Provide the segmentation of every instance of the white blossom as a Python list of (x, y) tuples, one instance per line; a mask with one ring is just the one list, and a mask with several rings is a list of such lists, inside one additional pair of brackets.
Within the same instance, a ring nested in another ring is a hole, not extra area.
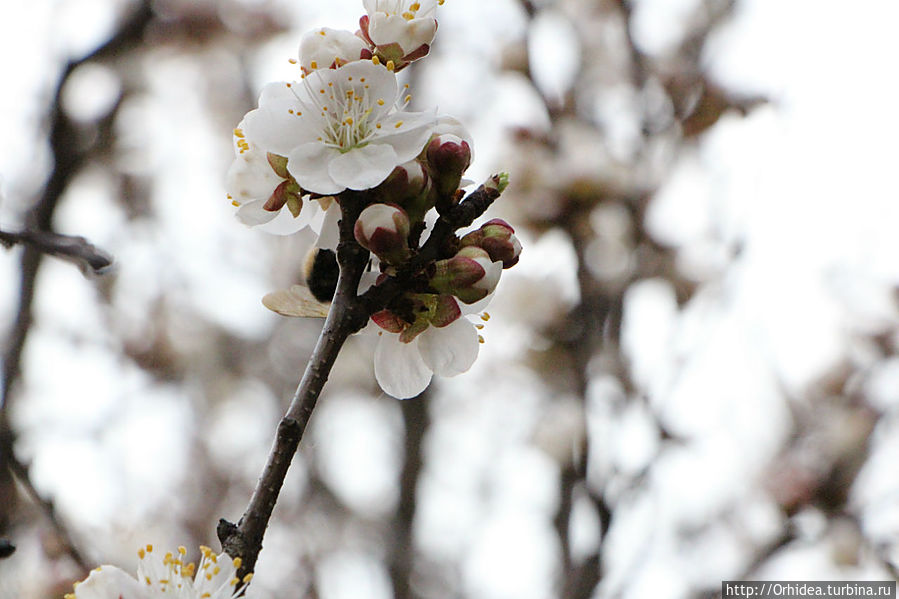
[(293, 233), (305, 227), (309, 227), (316, 232), (321, 231), (321, 224), (324, 217), (324, 208), (320, 202), (303, 198), (298, 200), (301, 206), (300, 214), (295, 217), (285, 205), (272, 207), (269, 200), (278, 187), (285, 183), (286, 179), (277, 174), (268, 159), (267, 153), (247, 137), (244, 130), (245, 120), (234, 129), (235, 158), (226, 175), (226, 189), (228, 198), (237, 209), (235, 217), (247, 226), (256, 227), (271, 233), (284, 235)]
[[(115, 566), (104, 565), (93, 570), (85, 581), (75, 584), (74, 592), (66, 595), (65, 599), (228, 599), (238, 596), (240, 579), (235, 576), (241, 562), (239, 558), (233, 559), (224, 553), (216, 555), (209, 547), (201, 547), (202, 557), (198, 567), (193, 563), (184, 563), (186, 549), (180, 546), (176, 554), (170, 552), (160, 557), (158, 553), (154, 553), (152, 544), (138, 552), (140, 559), (136, 579)], [(253, 575), (247, 574), (242, 581), (247, 584)]]
[(384, 392), (399, 399), (415, 397), (427, 388), (434, 374), (445, 377), (452, 377), (469, 370), (476, 360), (482, 340), (477, 330), (483, 327), (482, 323), (474, 324), (468, 316), (488, 320), (488, 316), (484, 314), (478, 317), (475, 313), (484, 309), (492, 297), (490, 296), (472, 306), (461, 305), (462, 316), (443, 327), (430, 326), (408, 343), (401, 342), (401, 335), (383, 330), (371, 323), (367, 329), (369, 333), (376, 331), (379, 336), (374, 355), (374, 368), (376, 380)]
[(400, 49), (396, 54), (398, 58), (424, 50), (422, 55), (427, 54), (427, 49), (433, 41), (437, 29), (436, 12), (438, 0), (363, 0), (369, 18), (367, 32), (369, 39), (381, 49), (396, 43)]
[(264, 88), (259, 101), (259, 108), (246, 114), (244, 131), (262, 149), (288, 158), (287, 169), (304, 190), (325, 195), (337, 194), (347, 189), (362, 190), (376, 187), (399, 165), (417, 156), (429, 138), (438, 118), (434, 114), (406, 112), (396, 105), (400, 92), (395, 74), (371, 61), (355, 61), (336, 69), (318, 69), (298, 83), (272, 83)]

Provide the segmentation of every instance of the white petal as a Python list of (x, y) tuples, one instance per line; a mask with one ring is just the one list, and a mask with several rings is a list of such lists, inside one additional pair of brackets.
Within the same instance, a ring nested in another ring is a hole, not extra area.
[(406, 54), (426, 44), (431, 44), (436, 34), (437, 24), (435, 18), (415, 18), (407, 21), (403, 16), (394, 14), (388, 16), (385, 12), (378, 12), (370, 16), (369, 34), (373, 42), (379, 45), (397, 42)]
[(430, 327), (419, 336), (418, 340), (419, 348), (423, 361), (435, 374), (448, 377), (457, 375), (468, 370), (476, 360), (479, 350), (479, 342), (477, 332), (473, 324), (465, 318), (459, 318), (447, 326), (440, 328)]
[(235, 214), (238, 220), (244, 224), (250, 226), (258, 226), (273, 220), (279, 213), (264, 210), (265, 201), (261, 200), (257, 200), (242, 204), (238, 209)]
[(396, 153), (399, 164), (409, 161), (417, 156), (431, 137), (436, 123), (435, 117), (432, 113), (397, 112), (384, 118), (381, 122), (383, 133), (373, 138), (373, 143), (390, 144)]
[(330, 249), (336, 251), (339, 240), (339, 228), (338, 224), (341, 217), (341, 210), (338, 202), (332, 202), (331, 206), (324, 212), (323, 219), (320, 225), (317, 246), (324, 249)]
[(146, 587), (142, 586), (132, 577), (122, 570), (114, 566), (105, 565), (93, 570), (87, 579), (76, 586), (74, 595), (78, 599), (118, 599), (122, 598), (131, 599), (148, 599), (149, 595), (146, 591)]
[(379, 338), (374, 357), (374, 366), (376, 379), (383, 390), (387, 393), (399, 399), (408, 399), (421, 393), (428, 385), (432, 376), (432, 372), (423, 361), (417, 346), (417, 340), (407, 344), (398, 341), (398, 335), (383, 333)]
[(329, 163), (340, 155), (337, 150), (330, 148), (319, 142), (310, 142), (295, 147), (288, 155), (288, 169), (303, 189), (309, 191), (321, 194), (336, 194), (347, 188), (338, 184), (329, 175)]
[(360, 148), (355, 148), (343, 154), (338, 154), (331, 159), (328, 166), (329, 177), (342, 187), (358, 190), (370, 189), (375, 187), (386, 179), (397, 165), (406, 160), (398, 160), (396, 152), (390, 145), (373, 143)]
[[(347, 64), (338, 69), (320, 70), (315, 73), (325, 73), (335, 85), (340, 86), (342, 92), (352, 89), (357, 97), (364, 98), (365, 105), (372, 110), (369, 118), (374, 121), (378, 121), (394, 107), (398, 93), (398, 86), (395, 74), (387, 70), (384, 66), (376, 65), (369, 60), (358, 60)], [(377, 101), (383, 99), (383, 104)]]
[[(302, 87), (292, 83), (292, 88), (288, 88), (285, 82), (267, 84), (261, 96), (259, 108), (249, 112), (244, 119), (244, 132), (247, 138), (265, 151), (285, 156), (298, 145), (312, 141), (319, 135), (317, 128), (317, 115), (313, 112), (308, 111), (301, 116), (297, 114), (303, 112), (303, 108), (291, 89)], [(294, 115), (287, 111), (294, 110)]]

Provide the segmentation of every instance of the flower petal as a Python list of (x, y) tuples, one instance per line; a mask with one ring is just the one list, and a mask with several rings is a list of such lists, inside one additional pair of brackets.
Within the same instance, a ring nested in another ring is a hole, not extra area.
[(479, 342), (477, 332), (473, 324), (465, 318), (459, 318), (447, 326), (440, 328), (431, 327), (421, 334), (418, 343), (418, 347), (423, 361), (435, 374), (448, 377), (457, 375), (466, 371), (470, 368), (476, 359), (479, 351)]
[(384, 144), (390, 144), (396, 153), (399, 164), (409, 161), (417, 156), (431, 137), (436, 121), (435, 114), (424, 112), (397, 112), (386, 117), (381, 122), (383, 133), (373, 138), (373, 143)]
[(148, 599), (149, 596), (145, 587), (139, 584), (136, 579), (117, 567), (108, 565), (93, 569), (87, 579), (76, 585), (74, 596), (78, 599), (119, 599), (123, 597), (138, 599)]
[(383, 390), (387, 393), (399, 399), (408, 399), (421, 393), (428, 385), (433, 374), (422, 359), (416, 342), (408, 343), (400, 343), (396, 335), (385, 333), (380, 336), (374, 355), (374, 366), (376, 379)]
[(288, 153), (288, 170), (304, 190), (322, 194), (336, 194), (344, 190), (347, 186), (338, 184), (329, 174), (329, 163), (340, 155), (338, 151), (318, 142), (300, 144)]
[(250, 141), (266, 151), (286, 156), (295, 146), (315, 140), (318, 134), (316, 130), (317, 117), (314, 113), (298, 116), (298, 112), (303, 112), (303, 108), (292, 90), (302, 86), (279, 82), (266, 85), (260, 97), (259, 108), (251, 111), (244, 117), (244, 133)]
[(343, 154), (338, 154), (331, 159), (328, 166), (328, 173), (331, 179), (344, 188), (359, 190), (371, 189), (375, 187), (386, 179), (397, 165), (405, 160), (398, 160), (396, 153), (391, 145), (373, 143), (360, 148), (355, 148)]

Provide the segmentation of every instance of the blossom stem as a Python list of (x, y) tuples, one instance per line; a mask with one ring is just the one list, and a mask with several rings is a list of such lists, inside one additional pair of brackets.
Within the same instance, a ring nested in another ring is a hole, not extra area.
[(342, 215), (339, 225), (340, 237), (337, 252), (340, 269), (336, 291), (327, 319), (289, 407), (279, 424), (271, 452), (244, 514), (236, 525), (223, 519), (219, 523), (217, 532), (224, 551), (230, 556), (242, 558), (242, 565), (237, 574), (240, 579), (253, 570), (262, 545), (263, 537), (291, 462), (298, 448), (319, 396), (346, 338), (366, 325), (368, 315), (357, 296), (358, 285), (368, 259), (368, 252), (359, 246), (354, 237), (353, 229), (359, 214), (366, 203), (365, 194), (347, 191), (340, 195)]

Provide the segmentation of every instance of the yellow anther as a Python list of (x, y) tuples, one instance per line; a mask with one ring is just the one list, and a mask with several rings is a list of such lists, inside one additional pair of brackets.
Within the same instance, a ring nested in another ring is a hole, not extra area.
[(243, 138), (244, 136), (243, 130), (240, 128), (234, 128), (233, 133), (236, 137)]
[(320, 93), (323, 94), (325, 94), (325, 90), (324, 89), (320, 89)]
[(484, 344), (485, 342), (484, 336), (478, 335), (478, 341), (480, 344)]
[(381, 123), (377, 123), (376, 126), (377, 129), (380, 129), (382, 127)]
[(389, 71), (393, 72), (395, 70), (395, 66), (394, 61), (390, 60), (387, 61), (386, 67)]
[(289, 58), (288, 61), (291, 64), (297, 64), (297, 59), (293, 58)]
[(292, 84), (290, 83), (286, 83), (286, 87), (290, 88), (291, 86), (292, 88)]
[(445, 0), (438, 0), (438, 5), (442, 6), (444, 4)]
[(475, 325), (475, 328), (479, 330), (483, 330), (485, 327), (485, 325), (480, 323), (479, 323)]
[(378, 56), (377, 55), (373, 55), (371, 61), (372, 59), (373, 64), (378, 65), (380, 65), (380, 60)]
[(211, 595), (209, 592), (205, 592), (200, 596), (201, 598), (202, 599), (207, 599), (211, 597)]
[(395, 128), (399, 128), (403, 125), (403, 121), (399, 121), (395, 124)]
[(485, 322), (490, 320), (490, 314), (486, 312), (480, 315), (480, 317)]
[(152, 584), (152, 582), (149, 576), (145, 576), (145, 584), (146, 582), (147, 586), (151, 586)]
[(153, 549), (153, 545), (151, 544), (147, 544), (145, 549), (147, 553), (152, 553)]
[(170, 581), (167, 579), (161, 579), (159, 580), (160, 584), (165, 585), (169, 584)]
[(183, 556), (186, 555), (187, 549), (186, 551), (186, 547), (182, 546), (179, 546), (178, 549), (178, 553)]
[(412, 98), (411, 94), (407, 95), (406, 95), (404, 99), (404, 103), (408, 103), (410, 102)]
[(144, 549), (139, 549), (138, 552), (139, 559), (144, 559), (144, 558), (146, 554)]
[(215, 566), (215, 567), (212, 572), (213, 575), (217, 575), (221, 571), (219, 566)]
[(347, 117), (344, 121), (345, 124), (349, 125), (353, 125), (354, 120), (350, 117)]
[(326, 36), (326, 32), (324, 30), (320, 30), (318, 33), (323, 36)]
[(212, 579), (212, 574), (210, 573), (206, 573), (205, 578), (209, 581), (213, 580)]
[(413, 2), (410, 6), (410, 10), (413, 12), (417, 12), (420, 8), (420, 3), (418, 2)]
[(310, 62), (310, 66), (312, 69), (316, 69), (318, 68), (317, 61), (312, 61)]
[(236, 578), (232, 578), (229, 584), (232, 586), (236, 586), (240, 581), (239, 579), (235, 577)]
[(361, 77), (360, 80), (361, 83), (363, 83), (367, 80), (366, 79), (365, 77)]
[(252, 572), (245, 575), (242, 580), (244, 584), (249, 583), (252, 579), (254, 575)]
[(242, 564), (242, 559), (239, 557), (235, 557), (232, 562), (235, 569), (239, 569), (240, 568)]
[(401, 15), (405, 20), (409, 21), (415, 18), (415, 17), (414, 13), (410, 12), (405, 12)]
[(292, 109), (288, 109), (288, 113), (290, 114), (294, 114), (294, 110)]
[(379, 106), (383, 106), (385, 103), (386, 102), (382, 99), (378, 99), (377, 102)]

